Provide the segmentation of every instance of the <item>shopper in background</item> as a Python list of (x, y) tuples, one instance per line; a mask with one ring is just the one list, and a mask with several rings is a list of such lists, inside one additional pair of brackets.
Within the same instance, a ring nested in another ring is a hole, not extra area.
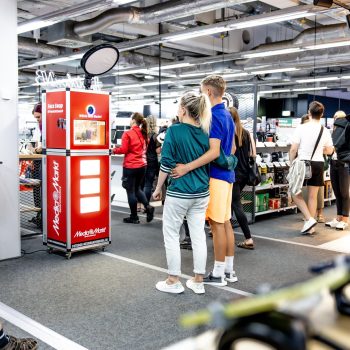
[[(34, 151), (35, 154), (42, 154), (42, 105), (40, 101), (39, 103), (34, 106), (32, 113), (34, 117), (38, 123), (34, 131), (33, 137), (32, 141), (35, 142), (35, 146)], [(34, 186), (33, 189), (34, 206), (37, 208), (42, 209), (42, 186)], [(42, 180), (42, 162), (39, 158), (39, 160), (34, 160), (33, 163), (32, 178)], [(38, 214), (29, 220), (29, 222), (35, 223), (37, 227), (42, 228), (42, 214), (41, 210), (36, 213)]]
[(256, 157), (256, 152), (255, 143), (250, 133), (245, 129), (243, 127), (241, 123), (238, 111), (235, 107), (230, 107), (228, 109), (233, 119), (235, 126), (235, 142), (236, 150), (235, 155), (238, 160), (237, 166), (235, 169), (235, 182), (232, 189), (232, 203), (231, 208), (242, 230), (245, 237), (245, 241), (237, 243), (237, 247), (248, 249), (254, 249), (254, 242), (252, 238), (247, 218), (244, 212), (241, 202), (241, 193), (247, 182), (247, 175), (249, 167), (249, 157)]
[[(339, 160), (335, 151), (331, 158), (330, 169), (331, 183), (335, 195), (336, 201), (337, 213), (337, 217), (331, 221), (326, 223), (326, 226), (338, 229), (339, 230), (345, 230), (348, 226), (350, 205), (349, 190), (350, 185), (349, 164)], [(334, 116), (334, 120), (345, 124), (349, 122), (345, 119), (346, 115), (343, 111), (337, 111)]]
[(34, 339), (30, 338), (23, 338), (23, 339), (12, 336), (6, 335), (3, 329), (3, 326), (0, 321), (0, 350), (34, 350), (38, 349), (38, 347), (37, 343)]
[[(227, 285), (227, 281), (232, 282), (236, 282), (237, 278), (234, 268), (234, 248), (235, 240), (232, 226), (230, 221), (231, 216), (232, 185), (235, 180), (235, 174), (233, 170), (224, 169), (212, 163), (210, 166), (210, 199), (207, 214), (212, 231), (213, 237), (215, 261), (213, 270), (208, 276), (204, 278), (204, 283), (219, 286), (223, 286)], [(217, 75), (211, 75), (201, 81), (201, 92), (206, 94), (209, 98), (212, 108), (212, 123), (209, 137), (210, 149), (200, 158), (187, 164), (179, 164), (172, 172), (173, 178), (178, 178), (199, 167), (211, 162), (219, 157), (221, 147), (227, 156), (235, 153), (234, 137), (235, 131), (234, 123), (230, 114), (226, 109), (222, 99), (226, 88), (226, 84), (223, 78)]]
[(137, 203), (138, 201), (144, 205), (147, 215), (147, 222), (153, 221), (154, 211), (154, 207), (150, 206), (145, 194), (141, 189), (141, 185), (145, 176), (147, 163), (146, 158), (146, 153), (148, 141), (147, 123), (145, 118), (139, 113), (133, 113), (130, 123), (131, 129), (123, 133), (121, 146), (113, 148), (113, 154), (125, 154), (123, 165), (123, 170), (122, 185), (126, 190), (131, 213), (129, 217), (123, 219), (124, 223), (130, 223), (139, 224), (140, 222), (137, 213)]
[[(329, 130), (325, 128), (321, 125), (320, 120), (324, 113), (324, 107), (320, 102), (312, 101), (309, 106), (310, 121), (304, 124), (300, 124), (296, 129), (292, 139), (292, 143), (290, 151), (290, 159), (291, 163), (297, 157), (301, 160), (311, 161), (312, 177), (304, 182), (304, 185), (308, 187), (308, 205), (304, 200), (301, 192), (293, 196), (293, 200), (304, 216), (305, 222), (301, 232), (303, 234), (314, 232), (313, 227), (318, 223), (315, 219), (317, 204), (317, 195), (319, 188), (324, 185), (324, 161), (323, 154), (332, 154), (333, 150), (333, 144)], [(316, 140), (319, 140), (318, 145)]]
[(144, 192), (149, 203), (151, 197), (153, 188), (154, 178), (158, 175), (159, 169), (158, 155), (160, 151), (161, 144), (157, 140), (157, 118), (151, 115), (146, 118), (148, 129), (148, 143), (146, 155), (147, 161), (147, 167), (144, 182)]
[[(325, 223), (325, 219), (323, 209), (324, 211), (324, 186), (320, 186), (317, 195), (317, 204), (316, 215), (315, 219), (316, 219), (318, 223)], [(310, 115), (306, 114), (302, 116), (301, 121), (301, 125), (310, 121)], [(308, 187), (304, 185), (302, 195), (303, 193), (303, 197), (307, 202), (308, 194)], [(326, 156), (324, 154), (324, 160)]]
[[(179, 279), (181, 272), (181, 257), (179, 241), (180, 235), (180, 228), (186, 216), (192, 242), (195, 277), (186, 282), (186, 286), (197, 294), (204, 294), (203, 276), (205, 273), (207, 253), (206, 238), (204, 229), (205, 221), (205, 213), (207, 208), (209, 196), (209, 166), (201, 166), (185, 176), (178, 179), (170, 179), (166, 195), (163, 213), (163, 232), (168, 268), (168, 277), (165, 281), (161, 281), (156, 284), (157, 290), (170, 293), (181, 293), (185, 290)], [(203, 94), (199, 95), (193, 92), (188, 92), (182, 96), (179, 102), (178, 113), (180, 123), (168, 128), (163, 145), (160, 170), (157, 186), (153, 195), (154, 199), (159, 200), (161, 196), (161, 189), (168, 176), (178, 163), (187, 164), (203, 155), (209, 148), (209, 140), (208, 136), (211, 119), (210, 104), (208, 97)]]

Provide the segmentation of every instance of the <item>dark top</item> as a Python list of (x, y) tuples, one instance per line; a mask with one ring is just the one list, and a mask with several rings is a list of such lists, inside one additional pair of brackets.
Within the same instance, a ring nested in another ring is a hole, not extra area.
[(235, 141), (236, 149), (235, 156), (237, 157), (238, 161), (237, 166), (235, 169), (236, 181), (240, 181), (247, 176), (249, 166), (250, 146), (251, 148), (250, 136), (249, 132), (247, 130), (243, 129), (242, 142), (242, 146), (240, 147), (238, 143), (238, 138), (236, 134), (235, 137)]
[(158, 157), (156, 151), (156, 150), (160, 145), (157, 141), (156, 136), (158, 136), (154, 133), (153, 132), (150, 136), (146, 154), (147, 160), (147, 166), (150, 167), (158, 167)]

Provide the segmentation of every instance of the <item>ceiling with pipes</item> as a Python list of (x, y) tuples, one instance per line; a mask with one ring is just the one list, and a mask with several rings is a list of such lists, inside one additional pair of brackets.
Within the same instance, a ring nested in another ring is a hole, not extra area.
[(312, 0), (295, 1), (291, 0), (267, 0), (263, 1), (233, 0), (216, 1), (210, 0), (147, 0), (139, 1), (117, 0), (18, 0), (18, 39), (19, 97), (23, 102), (30, 103), (37, 99), (39, 89), (50, 89), (58, 82), (62, 84), (82, 81), (83, 73), (79, 60), (88, 49), (102, 43), (110, 43), (120, 50), (120, 59), (114, 69), (99, 78), (98, 84), (105, 90), (112, 91), (114, 98), (123, 101), (143, 100), (148, 103), (157, 102), (161, 98), (173, 98), (182, 91), (196, 87), (204, 76), (214, 72), (223, 75), (231, 87), (257, 84), (261, 93), (268, 97), (293, 95), (306, 91), (337, 90), (343, 94), (350, 88), (350, 62), (349, 58), (350, 34), (348, 20), (350, 1), (344, 0), (339, 6), (330, 2), (328, 7), (314, 6)]

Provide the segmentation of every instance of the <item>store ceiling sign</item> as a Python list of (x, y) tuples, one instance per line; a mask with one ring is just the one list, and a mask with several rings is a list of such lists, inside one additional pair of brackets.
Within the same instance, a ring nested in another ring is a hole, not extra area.
[[(53, 71), (37, 70), (35, 79), (36, 85), (39, 85), (48, 89), (53, 88), (51, 89), (60, 88), (70, 88), (85, 89), (84, 84), (84, 77), (72, 77), (68, 72), (65, 77), (57, 77)], [(93, 90), (100, 91), (103, 85), (98, 77), (93, 77), (91, 87)]]

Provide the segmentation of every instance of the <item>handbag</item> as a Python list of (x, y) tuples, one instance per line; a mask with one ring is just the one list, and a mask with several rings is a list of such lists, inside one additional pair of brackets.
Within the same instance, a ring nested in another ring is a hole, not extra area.
[(249, 157), (248, 164), (247, 183), (247, 185), (252, 186), (257, 186), (261, 181), (261, 175), (259, 171), (259, 169), (255, 160), (253, 157)]
[(316, 142), (312, 155), (310, 160), (304, 160), (305, 166), (305, 175), (304, 179), (307, 180), (312, 178), (312, 167), (311, 163), (316, 150), (318, 146), (318, 145), (323, 133), (323, 126), (321, 126), (321, 129)]
[[(258, 168), (255, 158), (251, 156), (249, 156), (248, 162), (247, 181), (247, 185), (252, 186), (257, 186), (261, 181), (261, 175)], [(250, 154), (252, 154), (252, 144), (249, 136), (250, 150)]]
[(231, 171), (235, 169), (237, 165), (238, 161), (237, 157), (231, 153), (228, 157), (225, 153), (222, 147), (220, 145), (220, 156), (216, 159), (214, 160), (214, 164), (222, 168), (227, 170), (231, 170)]

